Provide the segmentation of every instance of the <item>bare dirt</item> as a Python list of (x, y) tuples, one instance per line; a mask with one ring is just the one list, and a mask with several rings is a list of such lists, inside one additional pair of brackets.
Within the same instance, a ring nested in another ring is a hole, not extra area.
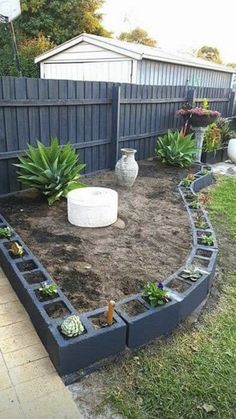
[(86, 179), (86, 183), (91, 186), (110, 187), (118, 191), (119, 197), (119, 221), (113, 225), (105, 228), (92, 229), (75, 227), (69, 224), (67, 220), (66, 200), (62, 200), (51, 207), (40, 196), (30, 193), (20, 193), (11, 197), (0, 199), (0, 211), (11, 224), (50, 273), (55, 281), (73, 304), (80, 311), (90, 310), (106, 305), (109, 300), (119, 300), (123, 297), (140, 291), (147, 281), (161, 281), (181, 266), (189, 252), (192, 238), (188, 217), (177, 191), (177, 184), (187, 174), (187, 170), (171, 167), (166, 167), (156, 161), (139, 162), (140, 169), (139, 175), (133, 187), (127, 190), (117, 186), (114, 179), (114, 172), (106, 172)]

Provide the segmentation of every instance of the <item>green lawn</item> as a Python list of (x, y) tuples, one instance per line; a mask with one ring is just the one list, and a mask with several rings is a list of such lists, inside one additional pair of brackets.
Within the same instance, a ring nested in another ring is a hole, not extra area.
[[(217, 298), (211, 299), (209, 305), (209, 309), (204, 311), (199, 321), (195, 326), (179, 328), (171, 338), (154, 344), (142, 350), (122, 361), (117, 365), (110, 368), (109, 382), (112, 383), (106, 402), (110, 403), (114, 412), (119, 414), (125, 418), (136, 419), (150, 419), (209, 418), (231, 419), (236, 417), (236, 273), (224, 262), (224, 258), (220, 258), (220, 267), (221, 273), (217, 281)], [(228, 254), (233, 252), (233, 248), (236, 244), (236, 179), (224, 178), (211, 188), (209, 210), (212, 221), (218, 235), (220, 250)], [(227, 230), (227, 241), (224, 237)], [(226, 249), (230, 242), (231, 247)]]

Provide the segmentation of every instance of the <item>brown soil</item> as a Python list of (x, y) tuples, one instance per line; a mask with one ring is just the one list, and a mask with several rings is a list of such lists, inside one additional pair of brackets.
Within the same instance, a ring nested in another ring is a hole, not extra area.
[(176, 291), (177, 292), (182, 293), (186, 291), (190, 286), (190, 285), (181, 281), (176, 278), (174, 278), (169, 282), (167, 286), (172, 289)]
[(93, 186), (111, 187), (119, 192), (119, 218), (124, 221), (105, 228), (90, 229), (73, 227), (67, 220), (66, 200), (62, 200), (49, 208), (47, 202), (37, 195), (24, 192), (11, 197), (0, 199), (1, 212), (46, 268), (76, 308), (80, 311), (98, 308), (105, 305), (112, 299), (117, 301), (133, 293), (140, 292), (147, 281), (161, 281), (183, 264), (189, 252), (191, 244), (191, 233), (188, 217), (176, 188), (178, 182), (187, 174), (186, 170), (164, 166), (155, 161), (140, 162), (140, 169), (139, 176), (132, 188), (128, 190), (115, 185), (113, 172), (105, 172), (95, 177), (87, 178), (86, 183)]
[(143, 313), (147, 310), (141, 302), (132, 300), (134, 301), (130, 301), (122, 305), (122, 310), (123, 310), (130, 316), (134, 316)]
[[(90, 320), (95, 328), (97, 329), (107, 327), (109, 326), (107, 322), (107, 318), (105, 314), (106, 313), (103, 313), (96, 316), (90, 317)], [(112, 324), (114, 324), (116, 322), (113, 320)]]
[(48, 317), (55, 318), (64, 317), (64, 316), (69, 314), (70, 313), (66, 306), (61, 302), (56, 302), (58, 303), (53, 303), (49, 305), (45, 308), (47, 313), (50, 316)]

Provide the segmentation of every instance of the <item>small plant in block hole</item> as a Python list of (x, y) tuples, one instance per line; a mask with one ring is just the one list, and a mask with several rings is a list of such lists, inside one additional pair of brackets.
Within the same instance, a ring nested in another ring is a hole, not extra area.
[(106, 312), (95, 315), (92, 316), (91, 319), (93, 326), (97, 329), (112, 326), (114, 323), (115, 322), (114, 317), (115, 301), (111, 300), (108, 304), (108, 308)]
[(201, 205), (201, 203), (198, 198), (197, 196), (194, 200), (191, 200), (193, 201), (189, 203), (189, 207), (193, 209), (199, 209)]
[(189, 202), (191, 202), (195, 200), (196, 199), (196, 195), (193, 193), (189, 192), (185, 194), (185, 199)]
[(192, 280), (190, 281), (195, 282), (202, 277), (202, 273), (199, 269), (195, 267), (190, 265), (191, 266), (189, 266), (181, 272), (180, 277), (187, 280)]
[(47, 298), (48, 297), (53, 297), (57, 295), (58, 288), (56, 284), (54, 283), (52, 283), (48, 284), (47, 282), (43, 282), (38, 290), (40, 295), (43, 297)]
[(194, 174), (190, 174), (186, 176), (181, 182), (181, 186), (185, 187), (189, 187), (194, 180), (195, 178)]
[(202, 244), (206, 246), (213, 246), (214, 242), (214, 237), (211, 235), (210, 235), (205, 234), (201, 235), (199, 239), (201, 243)]
[(200, 193), (199, 195), (199, 199), (202, 205), (204, 205), (204, 206), (208, 204), (209, 202), (209, 196), (205, 193)]
[(206, 221), (205, 222), (205, 218), (200, 214), (202, 213), (197, 213), (196, 217), (195, 218), (195, 227), (199, 228), (200, 229), (207, 229), (208, 227), (208, 225)]
[(85, 331), (85, 329), (78, 315), (74, 315), (67, 317), (63, 322), (60, 327), (60, 330), (63, 335), (69, 338), (76, 337), (84, 333)]
[(164, 289), (162, 282), (158, 284), (149, 282), (144, 286), (143, 293), (144, 298), (152, 307), (156, 307), (165, 304), (171, 300), (168, 297), (168, 291)]
[(1, 227), (0, 230), (0, 239), (10, 239), (13, 233), (13, 230), (9, 227)]
[(24, 249), (23, 246), (19, 244), (19, 243), (15, 241), (10, 244), (9, 251), (12, 257), (17, 258), (23, 257), (25, 252), (24, 253)]
[(204, 167), (203, 169), (202, 167), (201, 173), (202, 175), (206, 175), (210, 173), (211, 172), (211, 168), (209, 167)]

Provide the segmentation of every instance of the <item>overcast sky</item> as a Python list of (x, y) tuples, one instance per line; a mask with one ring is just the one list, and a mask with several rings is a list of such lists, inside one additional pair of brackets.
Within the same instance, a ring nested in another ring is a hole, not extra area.
[(157, 40), (160, 47), (171, 49), (186, 50), (191, 51), (204, 45), (216, 47), (220, 50), (222, 58), (225, 63), (230, 62), (236, 62), (236, 0), (199, 0), (195, 1), (183, 0), (106, 0), (103, 9), (102, 7), (104, 26), (108, 29), (113, 31), (116, 36), (122, 31), (128, 31), (138, 26), (147, 30), (151, 37)]

